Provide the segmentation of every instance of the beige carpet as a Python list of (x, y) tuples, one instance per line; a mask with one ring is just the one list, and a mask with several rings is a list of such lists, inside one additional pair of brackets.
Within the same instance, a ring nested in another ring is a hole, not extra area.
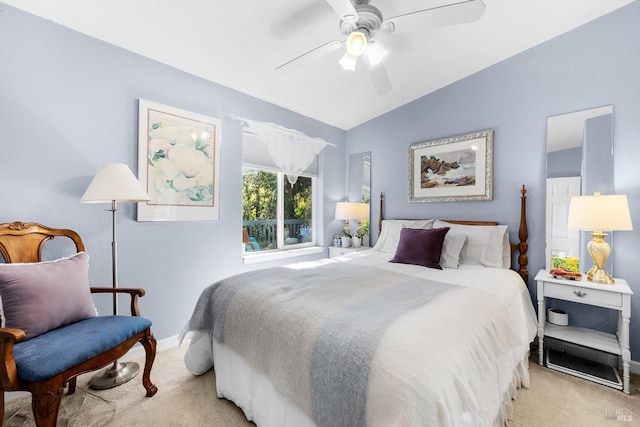
[[(181, 358), (187, 346), (158, 352), (151, 378), (160, 390), (152, 399), (144, 397), (145, 392), (138, 377), (126, 384), (110, 390), (94, 391), (86, 387), (91, 375), (80, 376), (75, 395), (64, 397), (59, 418), (58, 426), (173, 426), (253, 426), (233, 403), (216, 398), (214, 373), (210, 372), (200, 377), (194, 377), (185, 369)], [(619, 391), (542, 367), (531, 362), (531, 388), (519, 390), (515, 408), (514, 419), (509, 423), (509, 427), (532, 426), (539, 427), (582, 426), (640, 426), (640, 377), (632, 376), (632, 395), (628, 396)], [(31, 414), (30, 397), (23, 397), (7, 403), (4, 426), (34, 426)]]

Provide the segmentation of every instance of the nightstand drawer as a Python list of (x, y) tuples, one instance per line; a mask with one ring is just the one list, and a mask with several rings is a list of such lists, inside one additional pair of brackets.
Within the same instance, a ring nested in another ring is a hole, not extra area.
[(545, 296), (570, 301), (593, 305), (609, 307), (622, 307), (622, 295), (617, 292), (611, 292), (600, 290), (561, 284), (546, 282), (544, 290)]

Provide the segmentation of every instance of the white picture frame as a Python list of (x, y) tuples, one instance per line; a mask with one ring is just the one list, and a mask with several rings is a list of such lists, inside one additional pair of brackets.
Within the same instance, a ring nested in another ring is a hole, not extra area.
[(138, 175), (138, 179), (149, 195), (150, 201), (138, 203), (137, 221), (195, 221), (220, 220), (220, 140), (221, 120), (143, 99), (139, 99)]

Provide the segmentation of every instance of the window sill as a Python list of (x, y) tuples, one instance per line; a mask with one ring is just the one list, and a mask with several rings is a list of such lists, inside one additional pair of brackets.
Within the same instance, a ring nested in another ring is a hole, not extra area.
[(318, 246), (311, 246), (309, 247), (272, 251), (261, 253), (246, 253), (242, 255), (244, 264), (251, 264), (271, 261), (303, 256), (317, 254), (325, 252), (326, 248)]

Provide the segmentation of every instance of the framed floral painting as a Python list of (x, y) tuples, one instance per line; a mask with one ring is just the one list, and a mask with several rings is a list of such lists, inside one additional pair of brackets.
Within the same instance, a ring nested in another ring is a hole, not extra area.
[(220, 120), (191, 112), (145, 100), (139, 99), (138, 179), (150, 196), (150, 201), (138, 203), (138, 221), (155, 221), (218, 220), (220, 211), (219, 201), (220, 161)]
[(451, 201), (492, 200), (493, 166), (493, 130), (485, 130), (467, 134), (413, 144), (409, 148), (409, 202), (436, 202)]

